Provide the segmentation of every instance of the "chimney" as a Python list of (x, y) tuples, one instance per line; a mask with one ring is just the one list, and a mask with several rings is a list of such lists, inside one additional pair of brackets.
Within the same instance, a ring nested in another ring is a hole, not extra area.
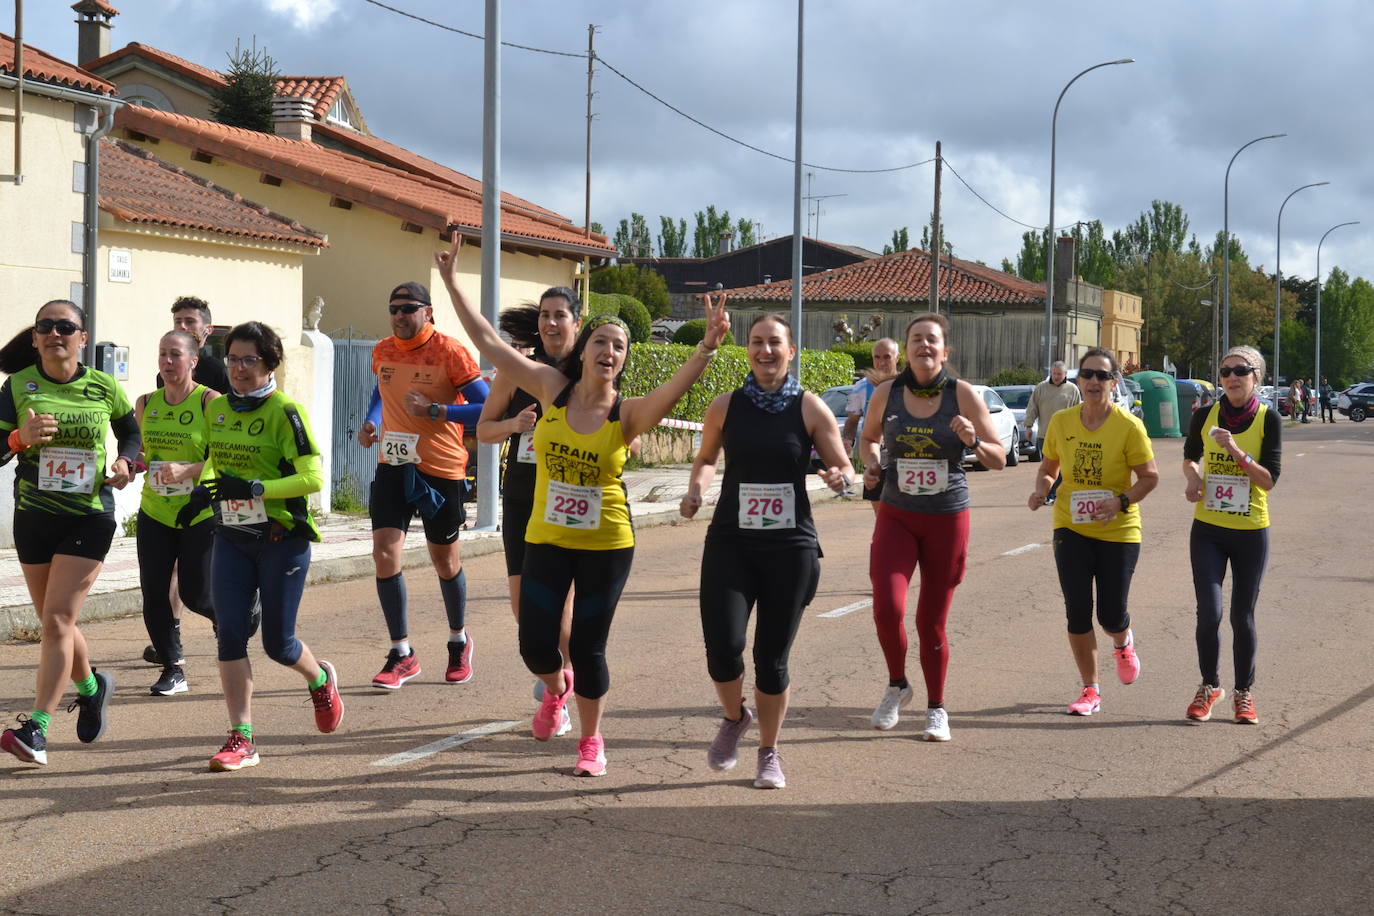
[(314, 120), (314, 101), (307, 97), (283, 97), (279, 96), (273, 99), (273, 111), (274, 131), (277, 135), (291, 139), (310, 142), (312, 138), (312, 124)]
[(78, 14), (78, 48), (77, 61), (79, 65), (84, 67), (87, 63), (104, 56), (110, 52), (110, 32), (112, 25), (110, 21), (119, 12), (103, 0), (79, 0), (70, 7)]
[(728, 253), (731, 249), (731, 245), (734, 234), (732, 230), (724, 230), (719, 233), (717, 254), (723, 254)]
[(1055, 253), (1055, 301), (1064, 303), (1067, 308), (1077, 303), (1070, 303), (1067, 297), (1069, 286), (1069, 282), (1075, 271), (1075, 239), (1071, 236), (1062, 236), (1057, 239), (1057, 247)]

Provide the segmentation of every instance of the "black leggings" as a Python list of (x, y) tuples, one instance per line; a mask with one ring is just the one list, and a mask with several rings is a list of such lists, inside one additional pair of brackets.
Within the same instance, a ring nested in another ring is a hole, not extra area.
[(541, 675), (558, 671), (564, 664), (558, 644), (563, 607), (570, 587), (575, 585), (569, 652), (577, 696), (596, 700), (608, 693), (610, 681), (605, 655), (610, 625), (630, 572), (634, 547), (608, 550), (583, 550), (526, 542), (519, 610), (519, 651), (530, 672)]
[(1058, 528), (1054, 530), (1053, 542), (1056, 565), (1065, 602), (1069, 634), (1081, 635), (1093, 630), (1093, 584), (1097, 585), (1097, 621), (1108, 633), (1121, 633), (1130, 627), (1130, 618), (1127, 608), (1130, 585), (1140, 550), (1140, 543), (1111, 542), (1088, 537), (1066, 528)]
[(742, 676), (744, 670), (743, 655), (750, 610), (757, 604), (758, 616), (755, 628), (753, 654), (756, 689), (771, 696), (783, 693), (789, 685), (788, 657), (805, 608), (815, 595), (820, 572), (817, 547), (763, 551), (746, 549), (734, 544), (708, 542), (703, 553), (700, 589), (700, 611), (709, 675), (717, 683), (728, 683)]
[(173, 570), (177, 571), (179, 597), (186, 608), (209, 619), (213, 623), (215, 619), (210, 592), (209, 574), (214, 524), (210, 518), (188, 528), (180, 529), (164, 525), (140, 510), (137, 519), (136, 545), (143, 604), (143, 619), (151, 642), (161, 658), (170, 662), (182, 657), (182, 649), (170, 602), (170, 587)]
[(1233, 657), (1236, 687), (1241, 690), (1251, 687), (1254, 681), (1257, 644), (1255, 609), (1267, 561), (1269, 545), (1269, 529), (1234, 530), (1194, 520), (1190, 535), (1190, 549), (1197, 606), (1196, 645), (1202, 679), (1210, 685), (1219, 686), (1220, 626), (1222, 618), (1222, 588), (1229, 561), (1233, 575), (1230, 620), (1233, 636)]

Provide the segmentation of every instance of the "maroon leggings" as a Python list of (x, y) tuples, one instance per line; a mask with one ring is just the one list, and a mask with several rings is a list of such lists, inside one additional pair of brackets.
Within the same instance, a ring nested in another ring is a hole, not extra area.
[(965, 571), (969, 525), (969, 511), (946, 514), (917, 514), (879, 503), (870, 552), (870, 568), (875, 626), (892, 682), (906, 677), (907, 636), (904, 622), (907, 595), (914, 570), (919, 563), (921, 574), (915, 621), (922, 670), (929, 704), (942, 704), (949, 653), (946, 637), (946, 623), (955, 588), (961, 583)]

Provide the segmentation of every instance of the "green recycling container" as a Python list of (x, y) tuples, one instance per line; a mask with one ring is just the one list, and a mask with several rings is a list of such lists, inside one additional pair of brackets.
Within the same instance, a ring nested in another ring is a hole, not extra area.
[(1140, 371), (1129, 376), (1141, 385), (1143, 420), (1149, 437), (1181, 437), (1178, 396), (1174, 377), (1165, 373), (1150, 371)]

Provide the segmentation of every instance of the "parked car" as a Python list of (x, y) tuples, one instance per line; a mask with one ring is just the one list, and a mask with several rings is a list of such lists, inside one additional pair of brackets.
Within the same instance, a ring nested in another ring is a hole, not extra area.
[[(1006, 463), (1008, 467), (1016, 466), (1019, 461), (1018, 446), (1019, 442), (1018, 423), (1012, 410), (994, 389), (981, 385), (972, 385), (973, 389), (984, 401), (988, 408), (994, 426), (998, 432), (999, 439), (1006, 454)], [(981, 463), (973, 460), (972, 453), (966, 450), (964, 460), (973, 462), (973, 468), (980, 470), (984, 469)]]
[[(855, 386), (851, 384), (832, 387), (822, 392), (820, 396), (823, 402), (835, 416), (838, 427), (842, 433), (847, 417), (847, 405), (848, 399)], [(811, 453), (811, 465), (813, 470), (819, 470), (824, 466), (814, 448)]]
[[(1113, 403), (1137, 417), (1143, 417), (1143, 411), (1136, 402), (1137, 393), (1123, 384), (1117, 384), (1113, 394)], [(1077, 368), (1072, 368), (1067, 370), (1066, 374), (1069, 380), (1076, 382)], [(1122, 381), (1126, 381), (1123, 377)]]
[(1128, 394), (1131, 401), (1130, 412), (1138, 418), (1143, 419), (1143, 389), (1140, 383), (1128, 377), (1123, 377), (1119, 388), (1124, 388)]
[(1359, 383), (1344, 391), (1339, 400), (1339, 412), (1356, 422), (1363, 422), (1374, 408), (1374, 383)]
[(1035, 446), (1035, 440), (1038, 434), (1039, 418), (1034, 422), (1032, 431), (1028, 434), (1024, 427), (1026, 409), (1035, 386), (1025, 385), (996, 386), (992, 390), (998, 394), (1013, 413), (1018, 430), (1018, 449), (1020, 456), (1037, 462), (1040, 458)]

